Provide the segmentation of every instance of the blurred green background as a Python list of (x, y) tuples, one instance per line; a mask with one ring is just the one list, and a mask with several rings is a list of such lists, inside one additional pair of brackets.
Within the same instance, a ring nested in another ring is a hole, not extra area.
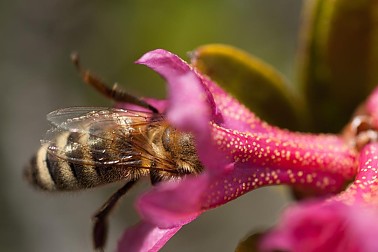
[[(201, 45), (211, 43), (227, 43), (248, 51), (273, 65), (292, 80), (302, 1), (253, 0), (163, 1), (142, 0), (136, 1), (67, 1), (48, 0), (16, 1), (0, 1), (0, 66), (1, 104), (0, 201), (0, 251), (91, 251), (90, 231), (91, 227), (90, 217), (93, 213), (119, 185), (112, 185), (83, 192), (47, 194), (35, 191), (22, 179), (22, 169), (39, 146), (39, 141), (48, 127), (44, 116), (49, 112), (58, 108), (73, 106), (111, 106), (110, 102), (82, 83), (69, 59), (70, 52), (75, 50), (80, 53), (83, 63), (110, 83), (117, 81), (133, 94), (147, 96), (164, 97), (164, 83), (156, 74), (144, 67), (132, 63), (150, 49), (164, 48), (186, 58), (187, 52)], [(194, 222), (186, 226), (164, 247), (163, 251), (233, 251), (239, 241), (250, 231), (268, 227), (273, 224), (282, 208), (289, 202), (288, 196), (278, 189), (264, 188), (248, 194), (224, 206), (204, 214)], [(121, 203), (111, 219), (110, 239), (106, 251), (114, 251), (118, 239), (125, 228), (138, 220), (132, 206), (134, 198), (149, 185), (145, 180)]]

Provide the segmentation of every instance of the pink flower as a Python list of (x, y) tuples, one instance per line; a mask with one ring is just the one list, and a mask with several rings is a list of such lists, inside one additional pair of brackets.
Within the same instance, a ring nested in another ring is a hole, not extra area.
[(323, 194), (340, 191), (346, 181), (352, 179), (356, 172), (356, 152), (344, 144), (343, 139), (333, 135), (315, 135), (291, 132), (269, 125), (261, 120), (207, 77), (202, 75), (174, 54), (163, 50), (155, 50), (144, 55), (137, 63), (146, 65), (166, 79), (168, 87), (168, 97), (166, 101), (148, 100), (153, 105), (157, 105), (166, 116), (169, 122), (179, 130), (191, 132), (195, 136), (197, 153), (206, 170), (199, 176), (188, 176), (183, 181), (161, 183), (140, 197), (136, 203), (136, 207), (141, 217), (141, 222), (126, 231), (119, 243), (119, 251), (157, 251), (184, 225), (192, 221), (204, 211), (224, 204), (250, 191), (263, 186), (281, 184), (290, 184)]
[(378, 235), (378, 199), (377, 195), (378, 191), (378, 143), (374, 142), (366, 145), (360, 153), (358, 173), (353, 183), (343, 192), (338, 195), (331, 198), (326, 201), (301, 204), (288, 209), (279, 224), (265, 239), (262, 243), (262, 247), (263, 251), (270, 251), (281, 250), (294, 252), (299, 251), (316, 252), (314, 251), (335, 252), (373, 252), (378, 251), (378, 244), (376, 240)]

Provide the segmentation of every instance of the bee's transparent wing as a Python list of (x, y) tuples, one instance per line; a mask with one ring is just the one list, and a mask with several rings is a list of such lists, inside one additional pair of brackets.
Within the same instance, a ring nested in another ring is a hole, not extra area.
[(166, 165), (169, 160), (160, 160), (155, 156), (147, 134), (147, 127), (160, 127), (164, 122), (164, 117), (153, 113), (113, 108), (91, 107), (73, 107), (55, 111), (47, 115), (48, 120), (52, 123), (53, 127), (47, 132), (45, 137), (42, 141), (43, 144), (48, 144), (48, 153), (69, 162), (95, 166), (99, 167), (120, 166), (126, 166), (138, 168), (149, 168), (145, 161), (151, 160), (156, 163), (156, 169), (160, 169), (167, 170)]
[[(71, 107), (57, 110), (52, 112), (47, 115), (47, 120), (54, 126), (58, 128), (76, 132), (85, 131), (85, 127), (89, 124), (94, 123), (99, 123), (104, 124), (108, 122), (118, 121), (121, 124), (127, 123), (136, 118), (143, 119), (147, 121), (151, 120), (153, 113), (149, 112), (145, 112), (132, 110), (126, 110), (117, 108), (95, 107)], [(152, 121), (162, 120), (161, 116), (156, 118), (156, 115)]]
[(56, 110), (51, 112), (46, 116), (47, 120), (53, 124), (53, 125), (58, 126), (65, 122), (74, 118), (80, 118), (80, 117), (92, 112), (97, 111), (108, 110), (108, 108), (104, 107), (68, 107), (70, 108), (65, 108)]

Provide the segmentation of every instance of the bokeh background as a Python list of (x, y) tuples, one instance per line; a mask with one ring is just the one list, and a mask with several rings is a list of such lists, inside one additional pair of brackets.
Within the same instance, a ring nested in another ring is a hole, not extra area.
[[(295, 79), (295, 59), (302, 1), (292, 0), (206, 0), (179, 1), (169, 0), (108, 1), (42, 0), (27, 1), (15, 0), (11, 1), (0, 1), (0, 142), (0, 251), (91, 251), (91, 215), (120, 185), (113, 185), (81, 192), (47, 194), (35, 191), (22, 178), (22, 170), (39, 146), (39, 141), (49, 127), (44, 116), (49, 112), (58, 108), (74, 106), (112, 106), (110, 102), (82, 83), (69, 59), (70, 52), (75, 50), (80, 53), (83, 63), (109, 83), (117, 81), (133, 94), (147, 96), (164, 97), (165, 91), (164, 83), (156, 74), (144, 67), (132, 63), (150, 49), (163, 48), (178, 54), (185, 59), (188, 52), (203, 44), (214, 43), (226, 43), (244, 49), (270, 63), (286, 75), (291, 80)], [(239, 241), (251, 231), (264, 229), (273, 224), (281, 210), (289, 203), (289, 197), (283, 190), (275, 188), (263, 188), (248, 194), (226, 205), (206, 213), (192, 223), (186, 226), (164, 247), (163, 251), (233, 251)], [(112, 216), (109, 241), (107, 251), (115, 251), (117, 241), (125, 228), (137, 222), (138, 218), (133, 208), (133, 201), (137, 195), (148, 188), (148, 181), (143, 181), (125, 198)]]

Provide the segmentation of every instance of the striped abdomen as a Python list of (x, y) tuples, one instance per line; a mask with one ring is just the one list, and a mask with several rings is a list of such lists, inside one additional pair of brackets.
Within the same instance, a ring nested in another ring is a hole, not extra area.
[[(28, 178), (32, 183), (41, 188), (47, 190), (74, 190), (88, 188), (116, 181), (135, 179), (146, 173), (146, 169), (134, 169), (133, 167), (140, 167), (142, 162), (134, 150), (130, 142), (129, 132), (125, 131), (111, 131), (94, 134), (73, 132), (66, 131), (57, 135), (53, 141), (43, 144), (36, 154), (32, 159), (30, 166), (26, 169), (26, 174)], [(118, 164), (124, 159), (124, 165)], [(87, 132), (92, 132), (97, 129), (91, 129)]]

